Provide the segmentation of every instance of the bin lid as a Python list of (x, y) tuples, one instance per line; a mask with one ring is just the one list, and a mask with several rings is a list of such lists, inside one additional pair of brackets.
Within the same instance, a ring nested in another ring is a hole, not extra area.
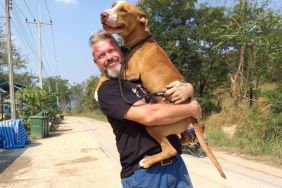
[(33, 119), (44, 119), (46, 117), (42, 116), (34, 115), (35, 116), (31, 116), (28, 118)]
[(48, 113), (45, 111), (41, 111), (43, 112), (40, 112), (34, 116), (48, 117)]

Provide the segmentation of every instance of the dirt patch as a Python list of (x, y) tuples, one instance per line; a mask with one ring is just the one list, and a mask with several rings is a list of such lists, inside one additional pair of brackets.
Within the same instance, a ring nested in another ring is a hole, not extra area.
[(233, 125), (228, 126), (224, 126), (223, 125), (222, 130), (227, 137), (232, 138), (234, 136), (236, 129), (237, 125), (235, 124)]
[(97, 158), (90, 156), (86, 156), (81, 158), (80, 158), (64, 162), (56, 164), (56, 166), (60, 166), (72, 164), (84, 163), (89, 162), (96, 161), (97, 159)]
[(77, 171), (74, 169), (63, 169), (59, 171), (59, 174), (63, 176), (76, 176), (77, 175)]
[(80, 150), (82, 151), (80, 152), (86, 153), (93, 152), (91, 151), (99, 150), (99, 148), (84, 148)]

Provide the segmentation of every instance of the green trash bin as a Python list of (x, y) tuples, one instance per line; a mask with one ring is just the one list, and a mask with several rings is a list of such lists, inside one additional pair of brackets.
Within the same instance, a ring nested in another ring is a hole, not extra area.
[(47, 138), (49, 135), (49, 131), (50, 129), (48, 121), (49, 114), (46, 112), (45, 113), (45, 117), (44, 115), (45, 119), (44, 117), (44, 123), (46, 132), (45, 133), (47, 134), (45, 134)]
[(35, 137), (36, 138), (43, 138), (49, 136), (48, 116), (48, 113), (46, 112), (40, 112), (34, 116), (30, 116), (30, 125), (31, 135)]
[(48, 113), (45, 111), (43, 111), (37, 114), (36, 115), (36, 116), (40, 116), (42, 117), (43, 127), (44, 132), (43, 136), (44, 135), (43, 137), (47, 137), (49, 136), (49, 132), (48, 117)]
[(35, 137), (36, 138), (44, 138), (45, 134), (44, 127), (45, 129), (44, 124), (44, 118), (42, 116), (38, 116), (36, 115), (34, 116), (30, 116), (30, 127), (31, 135)]

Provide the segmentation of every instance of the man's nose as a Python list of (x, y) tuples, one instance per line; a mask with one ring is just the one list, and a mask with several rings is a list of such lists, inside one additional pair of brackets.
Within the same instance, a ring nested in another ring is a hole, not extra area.
[(111, 53), (107, 53), (105, 54), (106, 60), (110, 60), (112, 57)]

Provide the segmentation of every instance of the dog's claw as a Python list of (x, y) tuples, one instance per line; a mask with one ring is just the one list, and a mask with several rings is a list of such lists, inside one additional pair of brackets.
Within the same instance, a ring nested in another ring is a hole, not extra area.
[(149, 168), (151, 165), (147, 163), (146, 165), (146, 158), (145, 158), (143, 159), (139, 162), (139, 166), (143, 168)]

